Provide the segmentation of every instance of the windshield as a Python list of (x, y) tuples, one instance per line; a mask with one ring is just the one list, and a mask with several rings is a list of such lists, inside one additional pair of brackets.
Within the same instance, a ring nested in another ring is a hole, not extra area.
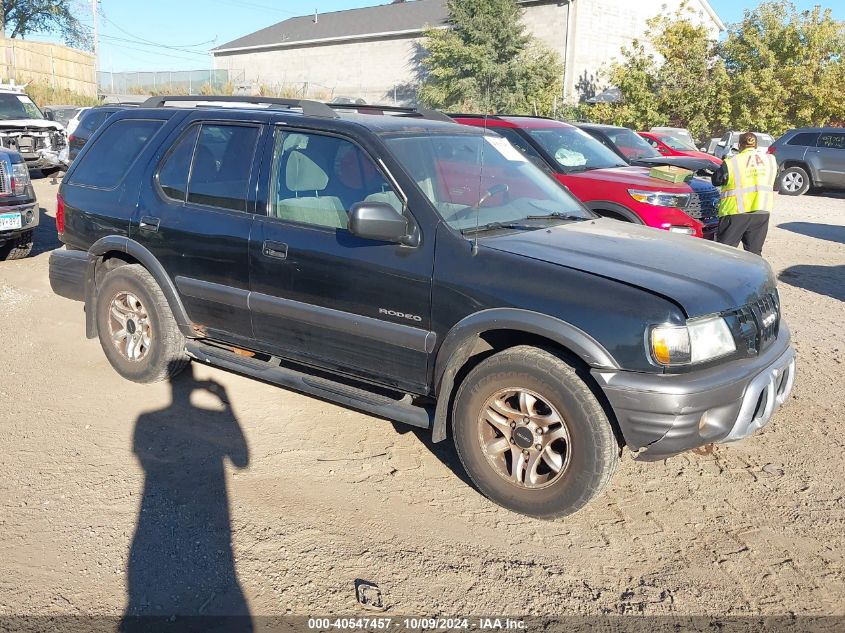
[(522, 223), (519, 227), (508, 226), (503, 228), (544, 228), (552, 221), (569, 221), (592, 218), (592, 214), (555, 180), (533, 164), (507, 140), (497, 135), (446, 134), (425, 136), (400, 136), (386, 139), (387, 144), (408, 173), (416, 182), (443, 218), (452, 228), (463, 231), (474, 230), (476, 226)]
[(674, 150), (681, 151), (696, 151), (697, 149), (694, 145), (682, 139), (666, 134), (668, 135), (660, 135), (658, 138), (665, 144)]
[(44, 119), (44, 116), (32, 100), (26, 94), (18, 94), (0, 93), (0, 120), (31, 119)]
[(630, 161), (652, 158), (660, 158), (661, 154), (656, 150), (646, 141), (636, 133), (626, 128), (620, 129), (609, 129), (606, 134), (624, 156)]
[(628, 166), (616, 153), (582, 130), (571, 127), (551, 127), (549, 128), (530, 128), (526, 129), (530, 136), (556, 161), (563, 171), (568, 173), (586, 170)]

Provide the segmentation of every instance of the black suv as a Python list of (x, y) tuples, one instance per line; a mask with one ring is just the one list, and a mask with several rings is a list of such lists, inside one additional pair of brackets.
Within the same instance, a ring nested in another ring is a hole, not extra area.
[(464, 467), (483, 493), (512, 510), (540, 517), (561, 516), (581, 508), (610, 482), (624, 445), (644, 459), (658, 459), (709, 443), (742, 439), (764, 426), (791, 392), (795, 369), (789, 331), (781, 319), (774, 275), (764, 259), (729, 248), (595, 216), (504, 139), (482, 129), (457, 125), (437, 113), (367, 107), (265, 98), (230, 98), (210, 107), (179, 98), (162, 98), (110, 117), (72, 165), (59, 191), (57, 226), (66, 248), (52, 253), (49, 272), (55, 293), (85, 302), (87, 337), (97, 337), (116, 372), (138, 383), (170, 378), (194, 359), (432, 431), (434, 442), (452, 435)]
[(0, 148), (0, 261), (25, 258), (33, 251), (34, 233), (40, 221), (40, 210), (30, 178), (28, 166), (19, 152)]

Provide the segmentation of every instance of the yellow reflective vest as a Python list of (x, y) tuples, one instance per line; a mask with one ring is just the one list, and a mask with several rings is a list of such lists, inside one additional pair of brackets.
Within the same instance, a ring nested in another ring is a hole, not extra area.
[(719, 217), (759, 211), (772, 212), (774, 205), (774, 187), (778, 169), (775, 157), (762, 150), (750, 148), (725, 159), (728, 172), (728, 181), (721, 189), (721, 199), (718, 213)]

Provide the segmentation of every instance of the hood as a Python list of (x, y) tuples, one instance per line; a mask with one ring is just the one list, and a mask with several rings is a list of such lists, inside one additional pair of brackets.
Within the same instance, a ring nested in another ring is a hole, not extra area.
[(720, 160), (713, 157), (708, 158), (687, 156), (674, 156), (662, 157), (645, 158), (635, 161), (635, 164), (647, 167), (662, 165), (675, 166), (690, 170), (696, 173), (705, 172), (711, 173), (718, 169), (717, 160), (720, 165)]
[(4, 120), (0, 119), (0, 130), (5, 129), (28, 128), (39, 128), (47, 130), (63, 130), (64, 128), (59, 122), (43, 119), (18, 119)]
[(674, 183), (654, 178), (649, 175), (650, 169), (645, 167), (631, 166), (613, 168), (597, 169), (566, 174), (561, 174), (566, 185), (566, 179), (590, 180), (599, 183), (611, 183), (615, 186), (623, 185), (626, 187), (657, 191), (669, 191), (683, 193), (688, 193), (690, 189), (686, 183)]
[(775, 279), (769, 266), (763, 259), (740, 250), (700, 239), (602, 218), (593, 221), (570, 223), (544, 230), (515, 233), (488, 238), (481, 242), (483, 247), (539, 260), (615, 280), (662, 296), (679, 305), (689, 318), (718, 313), (745, 305), (775, 289)]

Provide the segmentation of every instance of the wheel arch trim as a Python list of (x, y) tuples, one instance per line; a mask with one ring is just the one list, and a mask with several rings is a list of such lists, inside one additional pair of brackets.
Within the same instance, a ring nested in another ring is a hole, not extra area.
[(138, 242), (127, 237), (111, 235), (100, 239), (88, 249), (88, 261), (85, 278), (85, 293), (86, 335), (89, 339), (96, 338), (98, 334), (95, 311), (97, 284), (97, 270), (105, 255), (114, 252), (128, 255), (135, 259), (152, 275), (164, 294), (175, 319), (183, 335), (187, 337), (196, 337), (175, 285), (161, 264), (151, 252)]
[(434, 419), (432, 441), (437, 442), (447, 439), (446, 427), (457, 374), (472, 355), (473, 349), (483, 334), (498, 331), (512, 330), (543, 337), (555, 342), (573, 353), (592, 368), (619, 369), (619, 365), (608, 351), (593, 337), (576, 326), (557, 318), (528, 310), (513, 308), (494, 308), (471, 314), (459, 322), (449, 331), (437, 353), (434, 370), (434, 384), (437, 401)]
[(603, 210), (609, 212), (618, 214), (635, 224), (644, 225), (645, 223), (642, 218), (630, 209), (618, 203), (608, 201), (600, 200), (585, 202), (584, 205), (590, 210), (601, 215), (599, 211)]

